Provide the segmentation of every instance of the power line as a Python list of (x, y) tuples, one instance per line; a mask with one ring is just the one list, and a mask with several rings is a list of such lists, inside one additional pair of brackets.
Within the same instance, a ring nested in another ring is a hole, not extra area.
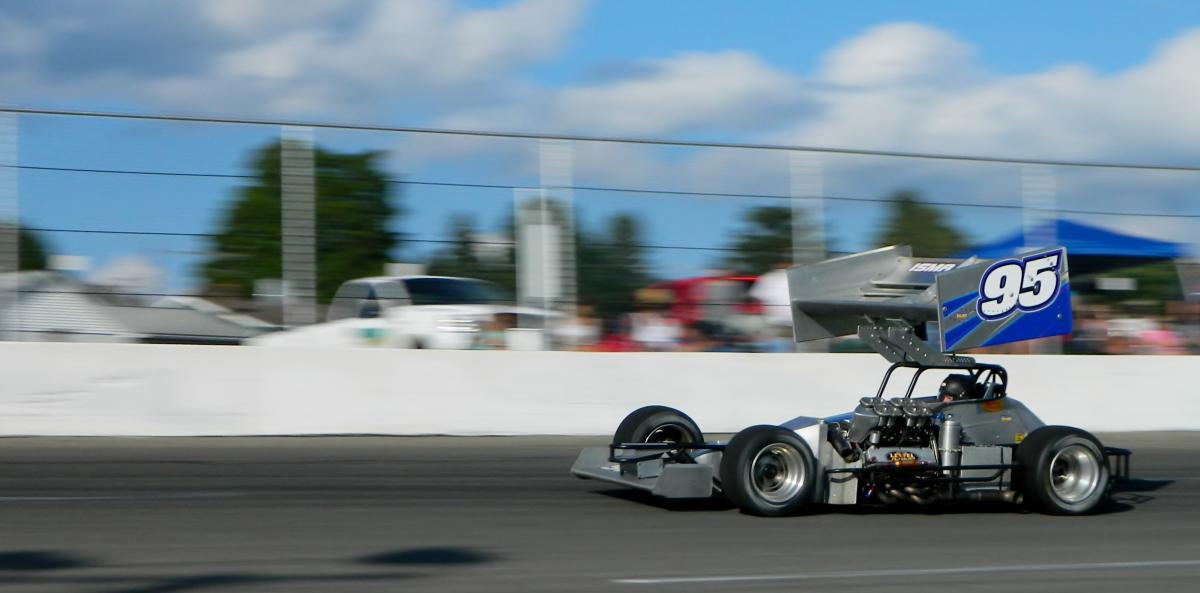
[[(654, 189), (612, 186), (588, 186), (579, 185), (551, 188), (585, 192), (603, 192), (690, 197), (710, 197), (744, 199), (796, 200), (795, 196), (780, 194), (741, 192), (720, 192)], [(253, 179), (257, 176), (239, 174), (201, 173), (165, 171), (80, 168), (25, 165), (0, 165), (2, 167), (39, 171), (180, 177), (245, 179)], [(388, 183), (400, 185), (510, 190), (528, 188), (522, 185), (421, 180), (387, 179)], [(1191, 219), (1200, 218), (1200, 214), (1181, 214), (1123, 211), (1055, 208), (1052, 212), (1067, 214)], [(934, 206), (1018, 210), (1023, 209), (1023, 205), (953, 201), (922, 201), (923, 204)], [(819, 199), (836, 202), (863, 203), (892, 203), (893, 199), (843, 196), (821, 196), (798, 199), (814, 200)]]
[(90, 173), (95, 174), (110, 174), (179, 177), (208, 178), (251, 179), (256, 176), (244, 174), (229, 174), (185, 172), (117, 169), (85, 168), (26, 165), (0, 165), (0, 168), (13, 168), (25, 170), (56, 172)]
[[(123, 230), (44, 227), (23, 227), (25, 230), (50, 233), (65, 233), (119, 235), (183, 237), (217, 237), (219, 233), (176, 232), (162, 231)], [(677, 245), (639, 244), (623, 244), (599, 242), (589, 242), (589, 245), (607, 247), (626, 246), (645, 249), (670, 250), (723, 251), (738, 251), (738, 249), (729, 247), (712, 247)], [(512, 241), (463, 240), (454, 239), (416, 238), (402, 237), (396, 240), (401, 243), (456, 244), (466, 243), (472, 245), (515, 246)], [(248, 236), (280, 238), (276, 235), (254, 234)]]
[[(129, 292), (114, 290), (104, 290), (97, 286), (84, 290), (19, 289), (14, 292), (21, 294), (78, 295), (108, 297), (183, 297), (206, 298), (228, 298), (228, 295), (223, 295), (165, 292)], [(745, 301), (688, 301), (687, 305), (704, 306), (737, 306), (744, 305)], [(480, 299), (479, 303), (494, 303), (505, 304), (513, 302), (507, 299), (495, 298), (497, 299)], [(363, 297), (339, 297), (335, 296), (330, 297), (330, 302), (340, 299), (355, 300), (363, 300)], [(789, 304), (779, 304), (757, 303), (761, 307), (789, 307)], [(110, 306), (124, 306), (116, 303), (109, 303)], [(636, 302), (633, 300), (621, 302), (626, 304)]]
[(163, 236), (194, 237), (212, 237), (219, 235), (215, 233), (177, 232), (159, 231), (123, 230), (86, 229), (74, 228), (31, 227), (21, 227), (25, 230), (40, 232), (55, 233), (102, 234), (111, 235)]
[(753, 143), (711, 142), (612, 136), (594, 136), (521, 132), (509, 132), (324, 122), (157, 114), (145, 114), (76, 110), (0, 107), (0, 111), (17, 114), (151, 121), (280, 126), (346, 130), (530, 140), (552, 140), (680, 147), (744, 149), (890, 157), (919, 159), (1096, 168), (1191, 172), (1200, 172), (1200, 167), (1134, 163), (1040, 159), (935, 153)]

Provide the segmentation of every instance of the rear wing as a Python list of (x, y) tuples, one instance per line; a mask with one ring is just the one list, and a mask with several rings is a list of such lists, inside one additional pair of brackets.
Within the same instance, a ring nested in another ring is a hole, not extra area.
[(939, 351), (948, 352), (1066, 334), (1071, 332), (1070, 295), (1066, 251), (1063, 247), (1040, 249), (1002, 260), (926, 258), (913, 257), (910, 246), (893, 246), (807, 265), (795, 266), (788, 271), (795, 340), (799, 342), (854, 334), (877, 333), (883, 328), (911, 328), (911, 335), (925, 340), (927, 327), (936, 327)]

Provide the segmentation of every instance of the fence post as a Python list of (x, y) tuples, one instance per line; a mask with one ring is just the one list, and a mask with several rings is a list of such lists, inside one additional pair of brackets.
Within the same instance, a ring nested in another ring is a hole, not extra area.
[(315, 165), (312, 129), (307, 127), (282, 126), (281, 131), (281, 234), (283, 290), (283, 324), (288, 327), (312, 324), (317, 320), (315, 299), (317, 275), (316, 261)]
[[(824, 180), (822, 159), (820, 153), (789, 151), (789, 185), (792, 209), (792, 264), (797, 264), (818, 262), (826, 258)], [(826, 352), (829, 348), (827, 341), (796, 343), (794, 347), (797, 352)]]
[(539, 139), (539, 179), (542, 192), (543, 208), (547, 195), (556, 198), (562, 209), (561, 213), (559, 246), (560, 254), (558, 261), (561, 268), (558, 272), (559, 282), (559, 303), (557, 308), (571, 314), (575, 311), (577, 295), (575, 228), (573, 194), (573, 155), (572, 144), (569, 140)]
[(826, 258), (824, 186), (823, 165), (820, 154), (808, 152), (790, 151), (789, 156), (789, 185), (792, 208), (792, 260), (794, 264), (816, 262)]
[[(1055, 246), (1058, 242), (1057, 233), (1057, 205), (1056, 200), (1057, 184), (1054, 170), (1050, 166), (1025, 164), (1021, 168), (1021, 184), (1024, 249)], [(1036, 341), (1030, 343), (1030, 353), (1057, 354), (1062, 352), (1062, 343), (1056, 340)]]
[(0, 275), (11, 277), (11, 282), (4, 282), (3, 292), (0, 296), (0, 336), (8, 340), (19, 340), (18, 306), (20, 297), (20, 230), (19, 207), (19, 115), (11, 112), (0, 112)]
[(1021, 183), (1024, 247), (1028, 249), (1053, 246), (1057, 243), (1056, 222), (1056, 193), (1057, 187), (1054, 169), (1043, 165), (1024, 165), (1021, 169)]

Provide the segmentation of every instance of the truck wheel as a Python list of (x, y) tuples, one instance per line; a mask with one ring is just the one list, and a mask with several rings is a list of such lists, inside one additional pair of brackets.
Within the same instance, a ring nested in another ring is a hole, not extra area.
[(1025, 500), (1034, 508), (1049, 514), (1064, 515), (1080, 515), (1094, 511), (1108, 496), (1110, 475), (1101, 445), (1091, 434), (1077, 428), (1062, 426), (1045, 426), (1030, 433), (1017, 448), (1015, 456), (1020, 468), (1013, 483), (1022, 489)]
[(818, 477), (815, 459), (808, 445), (793, 431), (778, 426), (760, 425), (747, 428), (736, 434), (725, 449), (720, 466), (721, 486), (728, 499), (745, 513), (762, 516), (781, 516), (795, 514), (811, 501)]
[(632, 412), (621, 422), (613, 436), (613, 443), (655, 443), (659, 442), (678, 443), (704, 443), (704, 437), (697, 425), (690, 417), (678, 410), (669, 407), (654, 405), (640, 408)]

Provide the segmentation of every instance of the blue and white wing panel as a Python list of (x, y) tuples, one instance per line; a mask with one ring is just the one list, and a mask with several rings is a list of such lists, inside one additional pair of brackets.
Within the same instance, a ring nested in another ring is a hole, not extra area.
[(950, 352), (1067, 334), (1071, 332), (1072, 325), (1067, 255), (1064, 246), (1025, 253), (1012, 258), (958, 267), (938, 275), (936, 281), (941, 349)]

